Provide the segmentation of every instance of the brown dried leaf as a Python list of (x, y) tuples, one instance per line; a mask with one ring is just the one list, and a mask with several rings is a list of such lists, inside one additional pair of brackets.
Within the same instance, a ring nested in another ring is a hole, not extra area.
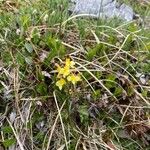
[(114, 144), (110, 141), (108, 141), (107, 144), (108, 145), (110, 150), (117, 150), (117, 149)]

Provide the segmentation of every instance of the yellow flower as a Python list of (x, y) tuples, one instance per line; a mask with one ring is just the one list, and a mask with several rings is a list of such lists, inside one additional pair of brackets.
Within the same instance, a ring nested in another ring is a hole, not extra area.
[(58, 76), (56, 77), (60, 77), (60, 75), (62, 75), (64, 79), (65, 78), (70, 74), (70, 68), (68, 66), (62, 67), (61, 68), (58, 64), (57, 66)]
[(66, 81), (62, 78), (56, 82), (56, 87), (57, 85), (59, 89), (62, 90), (62, 88), (66, 83)]
[(70, 73), (70, 68), (66, 66), (63, 68), (64, 70), (63, 74), (62, 74), (64, 78), (68, 76)]
[(64, 78), (70, 74), (70, 68), (66, 67), (66, 66), (63, 68), (59, 66), (57, 68), (58, 74), (57, 78), (58, 76), (58, 78), (62, 75)]
[(70, 68), (74, 68), (75, 62), (71, 61), (70, 62), (70, 58), (66, 58), (65, 66)]
[(80, 75), (76, 75), (72, 74), (68, 76), (67, 79), (67, 80), (71, 82), (75, 85), (78, 81), (81, 81), (81, 79)]
[(64, 72), (64, 68), (63, 68), (58, 65), (57, 66), (58, 76), (63, 74)]

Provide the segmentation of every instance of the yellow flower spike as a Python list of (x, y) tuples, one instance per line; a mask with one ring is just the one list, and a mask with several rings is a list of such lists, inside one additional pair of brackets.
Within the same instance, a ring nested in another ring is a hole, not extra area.
[(70, 60), (70, 58), (66, 58), (65, 66), (70, 68), (74, 68), (75, 66), (75, 62)]
[(81, 81), (81, 79), (80, 75), (76, 75), (72, 74), (68, 76), (67, 79), (68, 81), (73, 82), (71, 83), (75, 85), (78, 81)]
[(66, 81), (62, 78), (56, 82), (56, 87), (57, 85), (59, 89), (62, 90), (63, 87), (66, 83)]

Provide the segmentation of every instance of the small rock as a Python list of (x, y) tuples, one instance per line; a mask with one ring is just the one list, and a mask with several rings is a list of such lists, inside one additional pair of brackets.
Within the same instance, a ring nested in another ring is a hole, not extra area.
[(11, 112), (10, 116), (9, 116), (11, 124), (12, 122), (13, 124), (16, 118), (16, 112), (14, 110), (13, 112)]

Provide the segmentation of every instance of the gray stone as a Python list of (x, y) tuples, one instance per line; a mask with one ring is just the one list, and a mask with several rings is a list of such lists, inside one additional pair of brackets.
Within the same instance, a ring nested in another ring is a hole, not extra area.
[(125, 19), (125, 20), (129, 21), (133, 20), (134, 14), (133, 9), (127, 5), (123, 4), (121, 5), (119, 11), (120, 9), (120, 17)]
[(71, 0), (71, 7), (70, 5), (69, 10), (74, 14), (83, 14), (92, 15), (96, 17), (97, 18), (102, 17), (107, 18), (120, 17), (118, 18), (122, 19), (126, 21), (130, 21), (133, 20), (134, 14), (133, 9), (127, 5), (125, 4), (119, 5), (119, 3), (115, 0)]

